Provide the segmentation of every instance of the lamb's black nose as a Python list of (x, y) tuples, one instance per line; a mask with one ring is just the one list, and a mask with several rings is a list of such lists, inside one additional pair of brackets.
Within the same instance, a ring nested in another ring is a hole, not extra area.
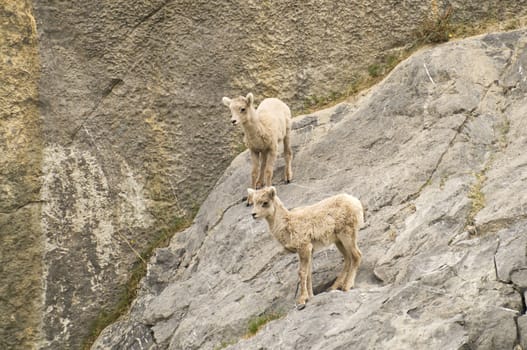
[(236, 125), (237, 121), (236, 123), (236, 120), (233, 120), (231, 121), (233, 125)]
[(256, 219), (256, 213), (252, 213), (251, 216), (252, 214), (253, 219)]

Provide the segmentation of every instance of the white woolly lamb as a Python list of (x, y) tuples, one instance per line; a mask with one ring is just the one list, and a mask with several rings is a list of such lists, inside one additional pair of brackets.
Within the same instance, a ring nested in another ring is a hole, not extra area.
[(268, 187), (256, 191), (248, 188), (249, 196), (253, 198), (254, 204), (252, 215), (254, 219), (266, 219), (271, 233), (288, 251), (298, 253), (299, 259), (300, 295), (298, 299), (299, 308), (303, 308), (308, 299), (313, 296), (311, 276), (312, 254), (314, 249), (335, 243), (338, 249), (344, 257), (344, 267), (331, 288), (347, 291), (354, 286), (355, 277), (361, 262), (362, 254), (357, 245), (357, 235), (359, 230), (364, 224), (363, 206), (357, 198), (347, 194), (339, 194), (321, 201), (313, 205), (297, 208), (290, 211), (286, 209), (278, 197), (274, 187)]
[(285, 180), (288, 184), (292, 178), (292, 169), (291, 165), (292, 157), (292, 152), (290, 142), (290, 135), (292, 122), (290, 109), (287, 105), (277, 98), (268, 98), (263, 100), (256, 110), (254, 107), (254, 98), (251, 92), (245, 97), (239, 97), (231, 99), (223, 96), (222, 103), (230, 108), (232, 116), (231, 121), (234, 126), (241, 122), (245, 134), (244, 141), (246, 145), (250, 150), (252, 162), (251, 185), (255, 189), (265, 186), (271, 186), (274, 167), (278, 151), (279, 143), (283, 141), (285, 164)]

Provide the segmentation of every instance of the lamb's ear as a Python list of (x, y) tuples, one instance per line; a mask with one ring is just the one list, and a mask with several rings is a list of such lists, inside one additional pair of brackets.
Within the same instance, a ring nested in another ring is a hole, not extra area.
[(256, 191), (254, 189), (248, 188), (247, 191), (249, 196), (252, 196)]
[(229, 107), (231, 102), (231, 99), (227, 97), (223, 97), (222, 99), (222, 103), (226, 106)]
[(254, 102), (254, 98), (252, 93), (248, 93), (246, 97), (247, 102), (250, 107), (251, 104), (252, 106)]
[(270, 197), (270, 199), (273, 199), (276, 195), (276, 190), (274, 186), (270, 186), (272, 187), (269, 187), (268, 193)]

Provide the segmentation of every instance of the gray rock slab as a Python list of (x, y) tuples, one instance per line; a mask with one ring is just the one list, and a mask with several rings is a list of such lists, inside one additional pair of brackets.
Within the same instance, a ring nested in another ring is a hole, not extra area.
[(523, 314), (523, 316), (517, 318), (517, 325), (519, 330), (520, 342), (518, 343), (522, 346), (522, 350), (527, 348), (527, 316)]
[[(289, 185), (282, 184), (278, 173), (274, 180), (280, 197), (288, 208), (310, 204), (336, 193), (347, 192), (359, 197), (367, 208), (366, 225), (359, 233), (359, 247), (364, 253), (355, 288), (349, 292), (325, 292), (342, 266), (342, 257), (333, 246), (316, 252), (313, 261), (313, 282), (317, 295), (300, 311), (294, 307), (298, 263), (295, 255), (287, 254), (269, 234), (265, 222), (253, 221), (243, 199), (250, 166), (246, 152), (233, 161), (200, 209), (193, 225), (173, 239), (168, 248), (157, 251), (130, 314), (105, 330), (93, 349), (113, 349), (129, 335), (120, 331), (136, 321), (151, 330), (138, 338), (147, 341), (152, 337), (155, 349), (411, 349), (512, 349), (519, 341), (525, 308), (521, 293), (526, 265), (523, 207), (523, 140), (527, 135), (521, 120), (527, 103), (522, 94), (522, 72), (510, 70), (524, 58), (526, 31), (512, 33), (490, 34), (421, 51), (400, 64), (385, 80), (358, 99), (296, 120), (293, 136), (295, 180)], [(282, 316), (268, 323), (252, 337), (246, 337), (250, 321), (272, 313)], [(482, 199), (483, 206), (475, 206), (476, 199)], [(499, 197), (493, 188), (503, 191)], [(502, 184), (513, 180), (511, 187)]]

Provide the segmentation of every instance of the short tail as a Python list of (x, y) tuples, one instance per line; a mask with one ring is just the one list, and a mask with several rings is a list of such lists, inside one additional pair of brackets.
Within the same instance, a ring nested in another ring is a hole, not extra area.
[(353, 205), (354, 211), (356, 214), (358, 222), (358, 227), (362, 229), (365, 225), (365, 213), (366, 211), (363, 206), (360, 200), (353, 196), (349, 195), (348, 196), (348, 197)]
[(362, 210), (359, 216), (359, 227), (361, 228), (365, 226), (365, 222), (366, 216), (368, 210), (367, 206), (363, 206), (361, 202)]

